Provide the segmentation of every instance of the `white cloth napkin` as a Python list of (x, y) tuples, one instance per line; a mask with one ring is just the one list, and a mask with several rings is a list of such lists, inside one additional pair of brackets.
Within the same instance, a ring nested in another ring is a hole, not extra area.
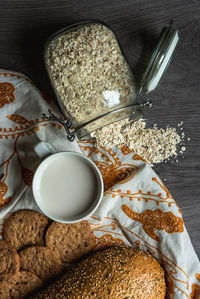
[(193, 248), (182, 218), (181, 211), (163, 183), (150, 166), (143, 159), (126, 148), (119, 149), (115, 148), (108, 150), (103, 149), (97, 150), (91, 142), (69, 142), (66, 138), (66, 132), (61, 125), (45, 120), (42, 114), (51, 108), (53, 112), (59, 116), (61, 114), (55, 105), (45, 98), (29, 79), (23, 75), (15, 72), (0, 69), (0, 222), (0, 234), (3, 227), (3, 221), (14, 211), (26, 208), (40, 211), (33, 198), (31, 184), (34, 172), (40, 162), (32, 148), (41, 141), (49, 142), (58, 152), (68, 150), (82, 152), (96, 162), (102, 173), (106, 189), (102, 202), (95, 214), (88, 218), (95, 235), (97, 247), (114, 244), (134, 246), (151, 252), (161, 263), (165, 267), (168, 293), (168, 298), (200, 298), (200, 263)]

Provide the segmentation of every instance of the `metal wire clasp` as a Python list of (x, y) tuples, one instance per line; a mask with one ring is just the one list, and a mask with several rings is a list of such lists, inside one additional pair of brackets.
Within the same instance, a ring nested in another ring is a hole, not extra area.
[(67, 138), (70, 142), (74, 141), (75, 137), (75, 132), (76, 131), (72, 132), (69, 130), (72, 126), (72, 125), (71, 121), (67, 120), (62, 120), (60, 119), (52, 113), (50, 109), (48, 109), (48, 113), (43, 113), (43, 116), (48, 120), (56, 121), (57, 122), (63, 125), (65, 129), (67, 134)]
[(143, 109), (144, 108), (151, 108), (152, 106), (152, 102), (149, 100), (147, 100), (147, 101), (139, 105), (139, 108)]

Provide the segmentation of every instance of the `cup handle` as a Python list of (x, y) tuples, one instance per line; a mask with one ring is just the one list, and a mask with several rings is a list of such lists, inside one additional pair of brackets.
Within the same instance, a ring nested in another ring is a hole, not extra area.
[(56, 153), (55, 149), (53, 148), (51, 144), (50, 144), (46, 142), (43, 141), (39, 142), (35, 147), (34, 145), (34, 149), (35, 153), (39, 156), (38, 157), (42, 159), (52, 154)]

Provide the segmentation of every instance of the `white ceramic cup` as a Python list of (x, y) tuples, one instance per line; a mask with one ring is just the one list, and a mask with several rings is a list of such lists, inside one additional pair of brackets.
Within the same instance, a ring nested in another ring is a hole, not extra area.
[(35, 200), (37, 204), (44, 214), (55, 221), (63, 223), (72, 223), (80, 221), (84, 219), (96, 211), (99, 205), (103, 196), (104, 187), (102, 175), (96, 165), (89, 159), (83, 155), (75, 152), (63, 152), (55, 153), (55, 151), (49, 143), (41, 142), (33, 148), (37, 154), (41, 159), (48, 155), (40, 164), (36, 170), (34, 175), (32, 187)]

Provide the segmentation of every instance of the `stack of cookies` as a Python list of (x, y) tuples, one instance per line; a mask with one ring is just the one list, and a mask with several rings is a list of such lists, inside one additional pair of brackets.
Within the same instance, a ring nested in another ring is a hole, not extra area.
[(92, 250), (95, 244), (95, 237), (91, 231), (89, 224), (85, 221), (73, 224), (64, 224), (50, 221), (47, 217), (37, 212), (30, 210), (20, 210), (9, 217), (4, 225), (3, 234), (4, 240), (0, 240), (0, 299), (17, 298), (23, 298), (45, 284), (59, 274), (63, 268), (63, 263), (71, 263), (82, 257)]

